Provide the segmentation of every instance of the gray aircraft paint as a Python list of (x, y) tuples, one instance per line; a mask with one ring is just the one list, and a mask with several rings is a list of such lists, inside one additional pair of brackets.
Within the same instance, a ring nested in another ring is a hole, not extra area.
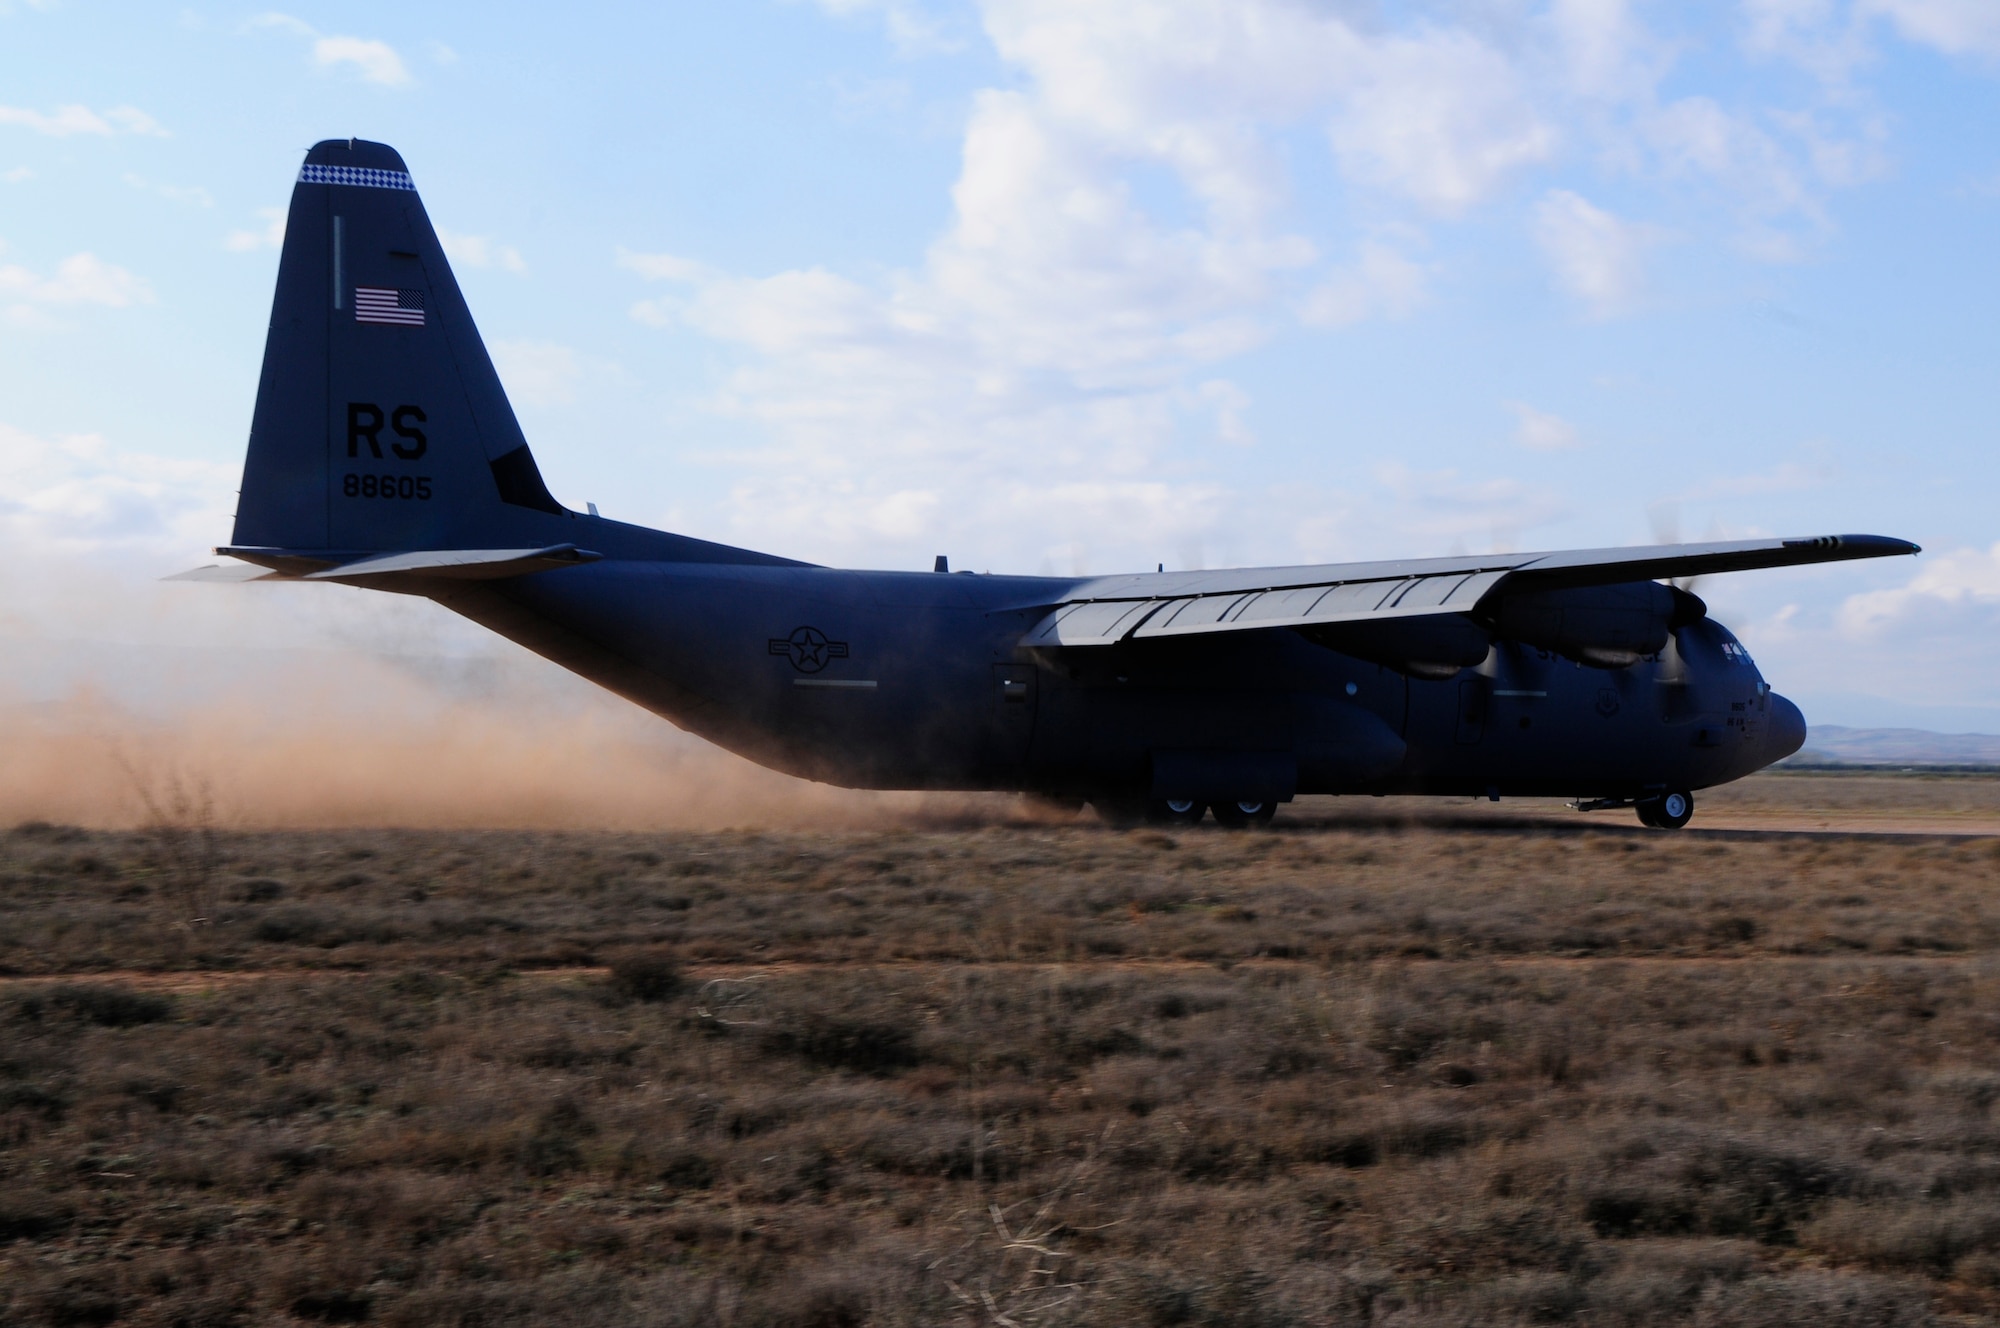
[(804, 778), (867, 788), (1025, 790), (1128, 808), (1150, 798), (1273, 804), (1303, 793), (1443, 793), (1643, 800), (1739, 778), (1800, 748), (1804, 717), (1769, 689), (1739, 642), (1692, 597), (1655, 579), (1917, 551), (1905, 541), (1864, 535), (1087, 579), (827, 569), (565, 510), (548, 492), (400, 156), (383, 144), (333, 139), (312, 148), (293, 193), (233, 539), (220, 550), (260, 569), (198, 569), (196, 580), (323, 579), (428, 597), (726, 748)]

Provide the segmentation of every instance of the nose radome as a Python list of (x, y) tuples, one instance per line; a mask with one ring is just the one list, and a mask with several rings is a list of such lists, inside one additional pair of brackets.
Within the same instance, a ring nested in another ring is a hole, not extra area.
[(1807, 725), (1803, 714), (1795, 704), (1777, 693), (1769, 695), (1769, 722), (1767, 730), (1768, 760), (1774, 762), (1794, 754), (1802, 748), (1807, 736)]

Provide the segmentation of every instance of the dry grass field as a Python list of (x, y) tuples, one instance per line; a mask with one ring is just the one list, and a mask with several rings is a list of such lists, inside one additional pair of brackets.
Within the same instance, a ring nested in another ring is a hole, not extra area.
[[(0, 1324), (858, 1325), (1899, 1325), (2000, 1319), (2000, 837), (1643, 831), (1629, 820), (1362, 804), (1304, 807), (1266, 833), (1120, 831), (1028, 819), (909, 824), (843, 833), (615, 833), (91, 831), (29, 823), (0, 834)], [(1880, 811), (1990, 818), (2000, 781), (1778, 777), (1705, 801), (1774, 823)]]

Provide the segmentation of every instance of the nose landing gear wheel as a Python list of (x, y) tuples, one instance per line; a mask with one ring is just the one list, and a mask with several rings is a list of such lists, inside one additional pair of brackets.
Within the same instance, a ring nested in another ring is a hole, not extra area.
[(1689, 823), (1693, 814), (1694, 802), (1691, 794), (1685, 791), (1673, 791), (1655, 798), (1639, 801), (1635, 807), (1639, 820), (1649, 827), (1663, 829), (1680, 829)]
[(1146, 818), (1150, 823), (1164, 825), (1193, 826), (1201, 821), (1207, 809), (1201, 801), (1189, 799), (1168, 798), (1151, 800), (1148, 805)]
[(1240, 800), (1217, 803), (1211, 809), (1218, 823), (1233, 830), (1268, 825), (1275, 815), (1276, 803), (1266, 800)]

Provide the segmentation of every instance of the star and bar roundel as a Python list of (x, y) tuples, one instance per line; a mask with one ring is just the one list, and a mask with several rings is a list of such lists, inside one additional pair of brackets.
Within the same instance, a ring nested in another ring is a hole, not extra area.
[(832, 660), (849, 658), (849, 646), (847, 642), (830, 640), (821, 630), (811, 626), (802, 626), (793, 630), (788, 637), (768, 639), (768, 654), (787, 656), (794, 668), (803, 673), (818, 673)]

